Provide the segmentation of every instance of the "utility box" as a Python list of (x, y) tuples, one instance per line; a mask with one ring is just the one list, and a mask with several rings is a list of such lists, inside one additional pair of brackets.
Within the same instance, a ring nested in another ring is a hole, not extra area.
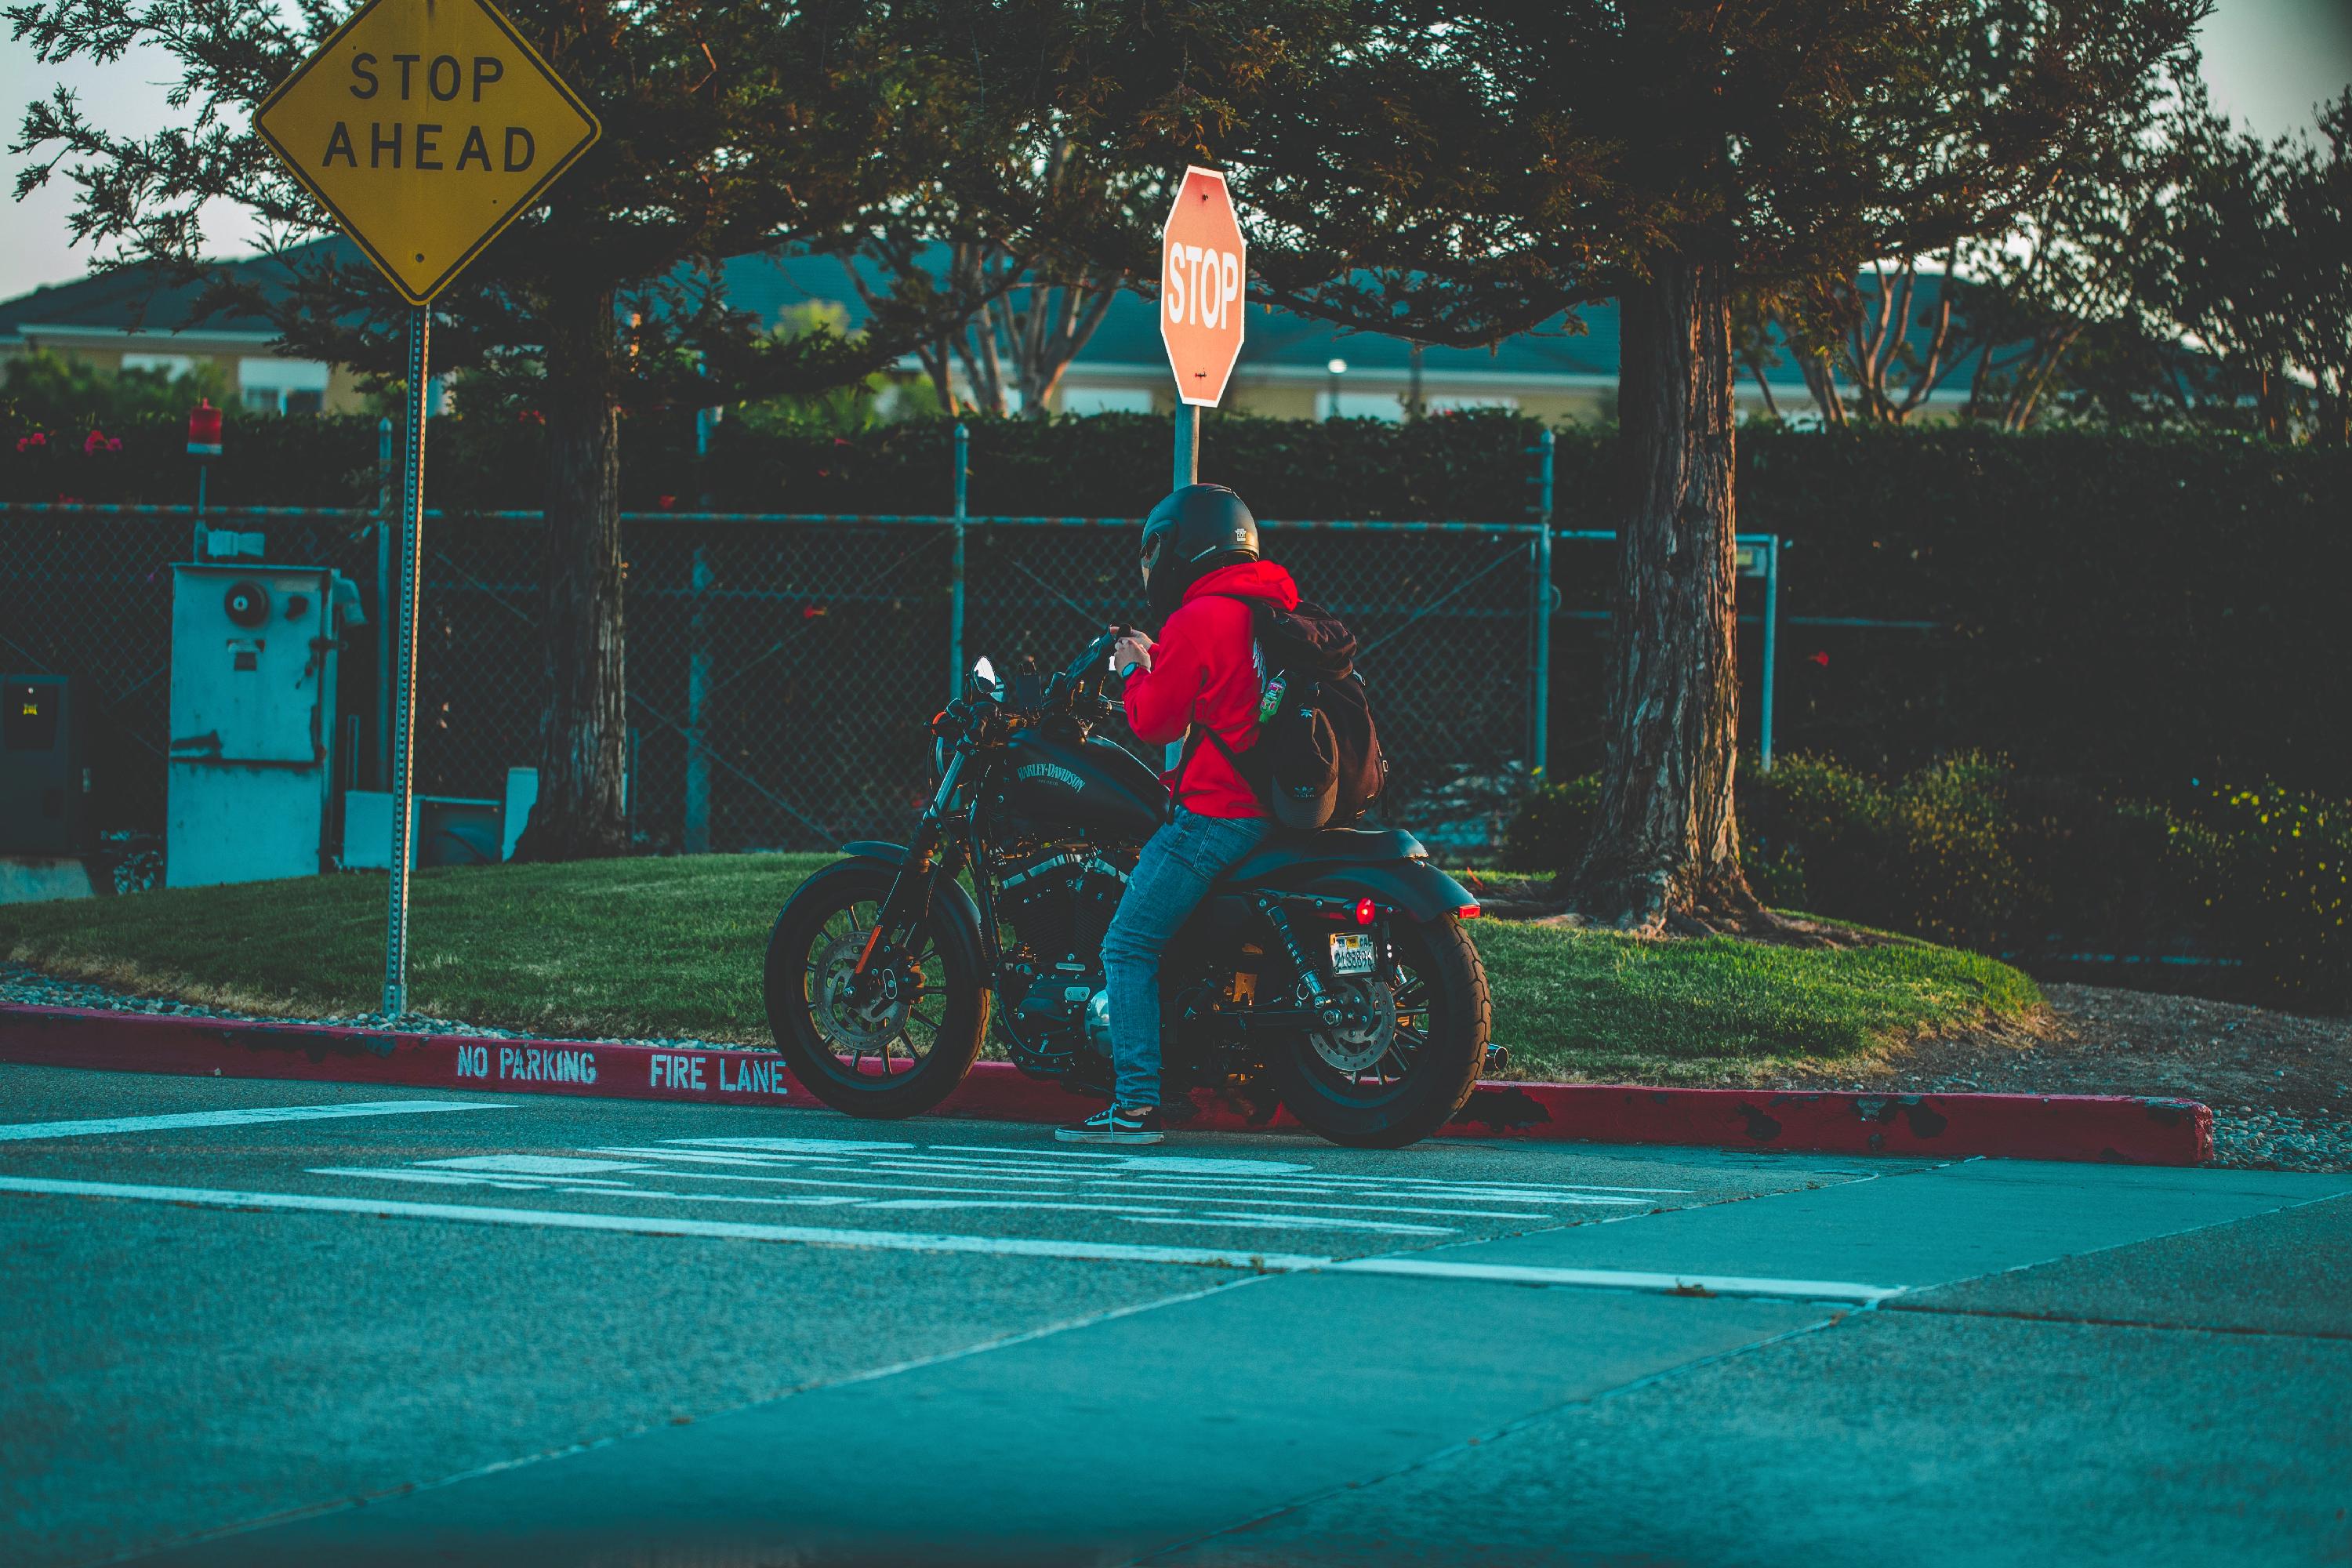
[(25, 856), (73, 856), (88, 848), (87, 802), (89, 782), (84, 760), (85, 689), (74, 678), (54, 675), (0, 675), (0, 854)]
[(336, 671), (342, 626), (361, 621), (356, 588), (330, 568), (236, 563), (174, 566), (165, 880), (169, 886), (194, 886), (317, 874), (332, 867)]

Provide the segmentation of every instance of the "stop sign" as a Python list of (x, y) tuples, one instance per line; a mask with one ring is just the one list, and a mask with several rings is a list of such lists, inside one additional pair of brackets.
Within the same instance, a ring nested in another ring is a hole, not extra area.
[(1188, 166), (1163, 230), (1160, 328), (1181, 403), (1204, 406), (1217, 405), (1244, 341), (1243, 298), (1245, 247), (1223, 174), (1211, 170)]

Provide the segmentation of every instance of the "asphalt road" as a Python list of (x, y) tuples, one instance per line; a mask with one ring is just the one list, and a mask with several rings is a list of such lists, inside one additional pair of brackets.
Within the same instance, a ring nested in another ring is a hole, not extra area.
[(0, 1563), (661, 1564), (1009, 1563), (2303, 1563), (2352, 1560), (2352, 1177), (1447, 1142), (1377, 1155), (1292, 1138), (1200, 1135), (1135, 1152), (1068, 1149), (1040, 1128), (937, 1121), (880, 1125), (804, 1112), (0, 1068)]

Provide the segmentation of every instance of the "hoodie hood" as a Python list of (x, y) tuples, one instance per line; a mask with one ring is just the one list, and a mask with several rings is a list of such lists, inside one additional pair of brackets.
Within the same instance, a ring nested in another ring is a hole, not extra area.
[(1274, 563), (1259, 560), (1234, 563), (1211, 570), (1190, 586), (1183, 596), (1186, 604), (1205, 595), (1217, 595), (1268, 601), (1283, 611), (1295, 610), (1301, 600), (1294, 581), (1285, 568)]

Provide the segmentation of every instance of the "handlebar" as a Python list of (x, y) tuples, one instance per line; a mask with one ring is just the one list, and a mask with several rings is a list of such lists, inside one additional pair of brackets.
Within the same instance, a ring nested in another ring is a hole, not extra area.
[(1129, 628), (1114, 625), (1095, 639), (1063, 675), (1063, 683), (1073, 686), (1083, 683), (1098, 664), (1106, 660), (1121, 638), (1129, 635)]
[(1087, 689), (1090, 679), (1097, 680), (1104, 671), (1100, 668), (1121, 638), (1131, 634), (1124, 626), (1113, 626), (1094, 640), (1068, 668), (1056, 674), (1049, 683), (1042, 707), (1049, 710), (1067, 705), (1075, 709), (1077, 697)]

